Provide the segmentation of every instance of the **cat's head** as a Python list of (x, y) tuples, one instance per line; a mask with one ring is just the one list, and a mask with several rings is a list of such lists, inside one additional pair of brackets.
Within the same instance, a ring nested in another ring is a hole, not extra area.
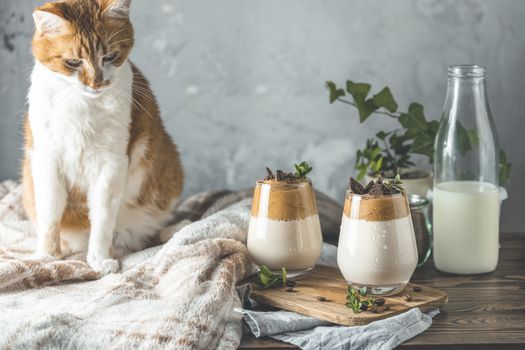
[(36, 28), (33, 40), (33, 52), (36, 59), (42, 64), (68, 81), (77, 89), (89, 96), (97, 96), (110, 87), (118, 73), (119, 69), (126, 60), (133, 45), (133, 29), (129, 19), (129, 8), (131, 0), (65, 0), (57, 2), (51, 2), (37, 8), (33, 14)]

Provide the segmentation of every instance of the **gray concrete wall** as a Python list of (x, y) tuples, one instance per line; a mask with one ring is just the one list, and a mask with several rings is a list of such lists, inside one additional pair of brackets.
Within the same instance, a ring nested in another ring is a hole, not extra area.
[[(329, 79), (342, 82), (347, 78), (371, 82), (377, 89), (389, 84), (403, 109), (411, 100), (425, 104), (428, 116), (440, 117), (446, 90), (446, 67), (450, 64), (475, 62), (488, 67), (489, 98), (502, 146), (507, 150), (514, 166), (509, 199), (504, 206), (502, 225), (503, 230), (524, 231), (525, 224), (524, 206), (519, 198), (525, 194), (525, 185), (520, 179), (525, 175), (524, 102), (525, 81), (522, 66), (525, 61), (525, 1), (478, 1), (298, 0), (188, 0), (184, 1), (134, 0), (131, 17), (136, 29), (136, 45), (132, 58), (149, 78), (160, 103), (167, 128), (180, 147), (188, 178), (185, 193), (189, 194), (211, 188), (248, 186), (264, 174), (264, 166), (286, 167), (294, 161), (306, 159), (317, 168), (312, 177), (317, 187), (335, 197), (342, 198), (348, 178), (352, 173), (355, 150), (381, 127), (390, 128), (394, 124), (380, 117), (373, 117), (364, 125), (358, 125), (356, 113), (345, 106), (328, 105), (324, 82)], [(0, 8), (0, 179), (17, 178), (22, 138), (20, 128), (31, 64), (30, 39), (33, 28), (31, 9), (44, 1), (1, 0)]]

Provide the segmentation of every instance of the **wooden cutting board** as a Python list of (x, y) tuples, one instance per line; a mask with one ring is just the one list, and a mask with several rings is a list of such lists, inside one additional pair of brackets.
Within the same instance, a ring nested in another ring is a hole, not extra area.
[[(283, 288), (265, 289), (267, 290), (253, 288), (251, 297), (259, 303), (294, 312), (338, 324), (351, 326), (356, 325), (362, 325), (398, 314), (413, 308), (417, 307), (424, 312), (432, 310), (448, 302), (448, 295), (440, 290), (410, 283), (406, 286), (403, 292), (395, 296), (385, 297), (385, 305), (390, 305), (390, 309), (386, 311), (383, 307), (377, 307), (378, 313), (373, 313), (369, 311), (354, 314), (351, 309), (346, 307), (347, 284), (338, 269), (325, 267), (317, 267), (303, 279), (297, 280), (292, 292), (286, 292)], [(412, 301), (406, 301), (403, 297), (406, 293), (412, 297)], [(421, 291), (416, 293), (413, 289), (414, 285), (421, 287)], [(327, 301), (320, 301), (317, 297), (324, 297)]]

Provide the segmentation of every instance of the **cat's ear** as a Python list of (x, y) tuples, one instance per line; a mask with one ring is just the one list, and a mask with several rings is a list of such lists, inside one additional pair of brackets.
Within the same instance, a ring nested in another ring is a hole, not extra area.
[(103, 8), (103, 15), (116, 18), (121, 18), (125, 19), (129, 18), (129, 12), (131, 0), (101, 0)]
[(35, 24), (37, 31), (43, 34), (50, 34), (50, 35), (63, 33), (67, 26), (67, 22), (64, 18), (57, 14), (43, 10), (38, 9), (33, 12), (33, 16)]

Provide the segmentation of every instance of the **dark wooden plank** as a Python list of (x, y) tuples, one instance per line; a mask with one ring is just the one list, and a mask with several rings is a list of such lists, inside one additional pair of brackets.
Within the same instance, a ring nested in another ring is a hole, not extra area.
[(261, 338), (257, 339), (251, 335), (245, 335), (243, 338), (239, 349), (266, 349), (264, 350), (271, 349), (281, 350), (288, 349), (299, 349), (295, 346), (294, 345), (274, 340), (270, 338), (266, 337)]
[[(442, 349), (496, 349), (500, 350), (513, 349), (525, 349), (525, 234), (521, 233), (501, 234), (500, 262), (496, 271), (487, 274), (468, 276), (459, 276), (438, 272), (431, 261), (415, 272), (411, 282), (424, 284), (443, 290), (449, 295), (449, 302), (441, 309), (442, 313), (434, 319), (432, 326), (425, 332), (401, 345), (400, 348), (423, 349), (435, 350)], [(296, 347), (269, 339), (260, 340), (245, 336), (241, 345), (241, 349), (296, 349)]]

